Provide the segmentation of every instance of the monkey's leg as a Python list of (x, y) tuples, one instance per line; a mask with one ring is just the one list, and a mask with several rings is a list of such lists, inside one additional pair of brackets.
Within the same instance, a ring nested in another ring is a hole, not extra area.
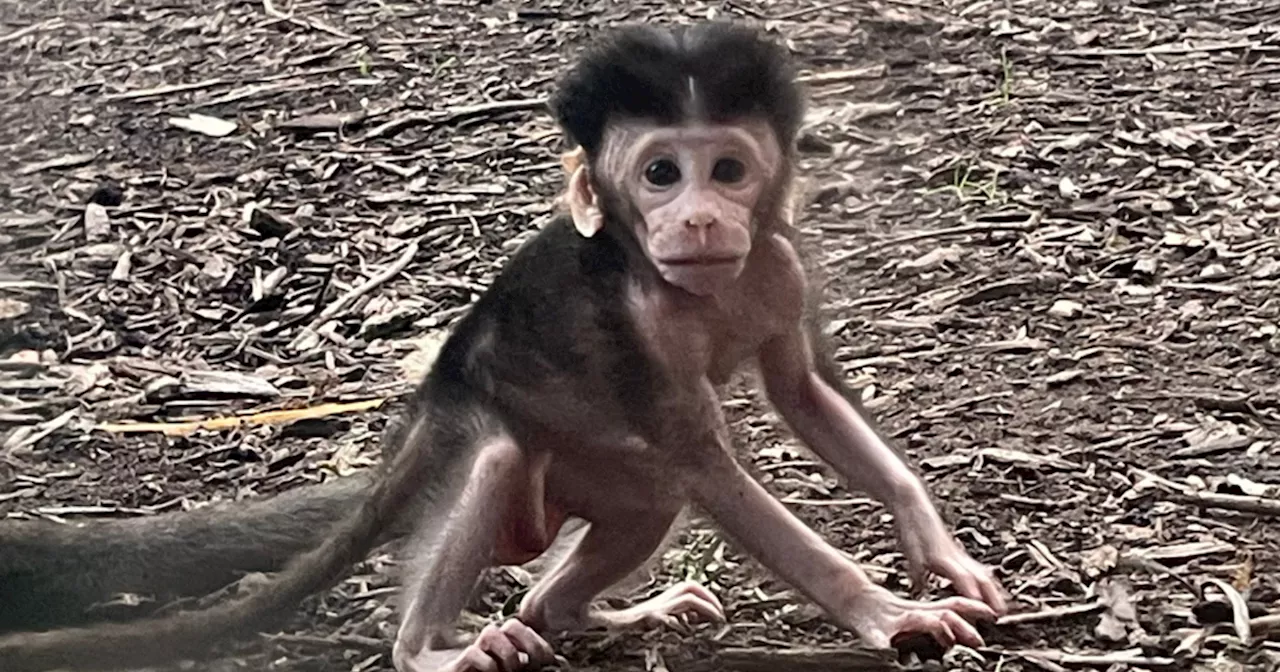
[(677, 514), (677, 510), (669, 513), (649, 512), (631, 518), (593, 522), (580, 543), (561, 564), (527, 595), (519, 610), (520, 619), (541, 632), (575, 630), (598, 627), (617, 630), (677, 623), (681, 617), (719, 621), (724, 619), (723, 607), (711, 592), (696, 583), (682, 582), (656, 597), (622, 610), (593, 609), (590, 604), (599, 594), (636, 570), (659, 548)]
[[(520, 667), (522, 653), (530, 662), (547, 663), (555, 659), (551, 647), (529, 627), (515, 620), (487, 627), (469, 646), (456, 633), (456, 622), (482, 571), (494, 561), (495, 541), (507, 524), (508, 498), (530, 487), (531, 478), (529, 457), (506, 435), (486, 440), (477, 448), (475, 460), (447, 521), (434, 537), (423, 555), (428, 561), (423, 572), (410, 579), (406, 592), (407, 604), (393, 650), (393, 663), (400, 672), (468, 671), (498, 669), (497, 660), (506, 671)], [(520, 522), (534, 527), (544, 524), (541, 520)]]

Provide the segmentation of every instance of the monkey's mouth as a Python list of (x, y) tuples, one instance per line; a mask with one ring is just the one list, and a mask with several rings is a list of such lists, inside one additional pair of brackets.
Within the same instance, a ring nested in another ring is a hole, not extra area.
[(741, 257), (736, 255), (707, 255), (703, 256), (663, 259), (657, 260), (659, 264), (671, 267), (680, 268), (713, 267), (738, 264), (742, 261)]
[(735, 283), (745, 263), (745, 258), (740, 256), (720, 255), (701, 256), (665, 259), (657, 262), (660, 273), (667, 282), (695, 295), (704, 296), (716, 293)]

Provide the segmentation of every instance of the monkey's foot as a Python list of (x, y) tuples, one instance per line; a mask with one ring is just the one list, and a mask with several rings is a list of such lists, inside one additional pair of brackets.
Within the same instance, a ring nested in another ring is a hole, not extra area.
[(539, 667), (553, 662), (555, 658), (552, 648), (539, 634), (517, 619), (509, 619), (500, 625), (492, 624), (486, 626), (470, 645), (460, 649), (430, 649), (426, 647), (414, 654), (407, 653), (397, 644), (393, 653), (393, 663), (397, 672), (511, 672)]
[(657, 596), (622, 610), (594, 612), (591, 619), (610, 629), (637, 629), (665, 626), (684, 631), (689, 623), (702, 621), (721, 622), (725, 620), (724, 610), (719, 600), (708, 589), (694, 582), (684, 581), (673, 586)]

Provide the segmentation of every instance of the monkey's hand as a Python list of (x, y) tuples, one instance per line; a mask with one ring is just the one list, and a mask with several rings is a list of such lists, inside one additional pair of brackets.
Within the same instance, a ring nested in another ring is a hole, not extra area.
[(551, 646), (535, 631), (513, 617), (500, 625), (492, 624), (485, 627), (472, 643), (464, 648), (443, 650), (424, 647), (419, 652), (408, 652), (398, 640), (393, 651), (393, 663), (397, 672), (513, 672), (519, 670), (534, 669), (554, 662), (555, 656)]
[(983, 639), (970, 621), (996, 619), (996, 613), (982, 602), (962, 597), (954, 597), (934, 602), (924, 602), (900, 598), (882, 587), (871, 585), (855, 596), (846, 613), (845, 625), (857, 633), (867, 645), (879, 648), (888, 648), (898, 641), (920, 634), (932, 636), (943, 648), (948, 649), (958, 643), (973, 647), (984, 646)]
[(962, 596), (985, 602), (998, 616), (1004, 614), (1007, 609), (1004, 590), (989, 568), (972, 558), (949, 532), (935, 510), (928, 504), (916, 503), (899, 507), (894, 513), (900, 546), (906, 557), (913, 586), (923, 586), (930, 572), (949, 579)]

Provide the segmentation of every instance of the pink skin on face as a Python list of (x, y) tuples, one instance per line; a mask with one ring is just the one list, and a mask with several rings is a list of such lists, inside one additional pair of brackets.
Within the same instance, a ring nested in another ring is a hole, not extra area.
[(751, 213), (774, 176), (772, 167), (778, 164), (779, 150), (766, 125), (713, 126), (694, 124), (678, 127), (637, 127), (630, 129), (636, 136), (635, 142), (627, 144), (628, 152), (602, 156), (605, 175), (622, 175), (618, 188), (629, 196), (644, 218), (636, 233), (645, 243), (646, 252), (666, 281), (690, 293), (701, 296), (717, 294), (736, 282), (745, 265), (755, 231)]

